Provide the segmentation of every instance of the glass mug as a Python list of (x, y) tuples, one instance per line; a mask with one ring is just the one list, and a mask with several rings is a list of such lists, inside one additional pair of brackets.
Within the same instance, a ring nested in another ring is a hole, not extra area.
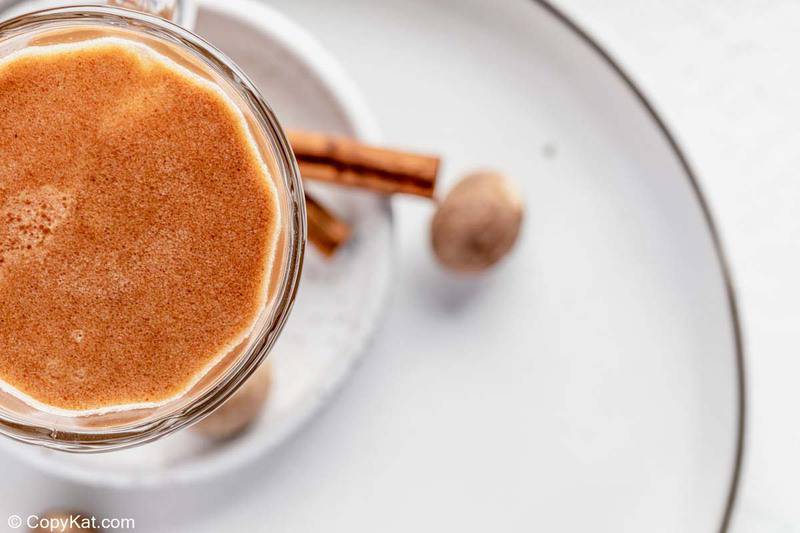
[[(246, 118), (247, 124), (276, 185), (281, 213), (282, 225), (269, 286), (269, 296), (250, 336), (228, 354), (183, 395), (161, 406), (77, 417), (61, 416), (32, 407), (15, 396), (0, 390), (0, 433), (20, 441), (65, 451), (80, 452), (106, 451), (133, 446), (157, 439), (197, 421), (223, 403), (255, 370), (266, 357), (284, 326), (293, 304), (302, 268), (306, 235), (306, 216), (303, 190), (298, 168), (288, 141), (275, 116), (251, 81), (232, 61), (200, 37), (158, 16), (109, 6), (80, 6), (50, 9), (26, 14), (0, 23), (0, 58), (25, 47), (69, 41), (73, 42), (111, 35), (143, 43), (217, 85), (234, 101)], [(115, 4), (132, 5), (180, 20), (184, 2), (165, 1), (115, 0)]]

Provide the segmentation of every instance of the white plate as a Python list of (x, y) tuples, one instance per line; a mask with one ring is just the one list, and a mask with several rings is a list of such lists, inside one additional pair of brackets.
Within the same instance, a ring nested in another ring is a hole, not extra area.
[(221, 531), (361, 532), (488, 531), (703, 533), (720, 530), (729, 509), (741, 445), (741, 354), (729, 281), (695, 182), (671, 139), (642, 100), (595, 45), (546, 6), (523, 0), (339, 0), (270, 0), (323, 41), (360, 85), (392, 143), (445, 154), (444, 189), (464, 170), (486, 165), (500, 167), (516, 179), (529, 206), (522, 238), (513, 256), (491, 275), (474, 280), (456, 280), (437, 269), (425, 240), (431, 210), (428, 204), (405, 199), (396, 203), (399, 245), (396, 298), (369, 358), (325, 414), (270, 458), (207, 483), (148, 491), (84, 490), (46, 478), (26, 479), (28, 472), (6, 461), (7, 487), (0, 486), (0, 509), (9, 512), (63, 504), (91, 508), (107, 516), (133, 516), (142, 531), (209, 533)]
[[(518, 180), (529, 209), (521, 243), (514, 256), (492, 275), (476, 281), (455, 281), (435, 268), (425, 239), (429, 214), (427, 206), (405, 201), (396, 206), (399, 243), (398, 298), (378, 349), (336, 407), (336, 419), (313, 433), (325, 460), (295, 474), (328, 481), (311, 484), (284, 473), (264, 481), (262, 498), (281, 501), (266, 525), (284, 524), (291, 531), (361, 531), (365, 530), (699, 532), (718, 531), (727, 520), (741, 447), (740, 343), (729, 282), (697, 184), (676, 145), (650, 109), (593, 41), (543, 4), (524, 0), (341, 0), (269, 0), (312, 31), (341, 60), (363, 90), (391, 144), (426, 147), (445, 154), (444, 189), (464, 170), (487, 165), (499, 167)], [(294, 463), (311, 460), (311, 454), (293, 450), (282, 458)], [(308, 495), (302, 499), (278, 498), (282, 489)], [(332, 482), (346, 471), (346, 484)]]
[[(306, 422), (348, 375), (377, 326), (392, 277), (393, 242), (391, 212), (386, 200), (371, 194), (312, 186), (308, 188), (351, 222), (356, 232), (350, 244), (332, 260), (326, 260), (309, 245), (298, 297), (289, 321), (269, 359), (275, 373), (275, 383), (267, 408), (250, 430), (238, 438), (216, 446), (187, 430), (139, 448), (97, 456), (65, 454), (4, 441), (5, 446), (47, 472), (90, 484), (123, 487), (155, 486), (209, 478), (242, 465), (270, 451)], [(201, 5), (195, 31), (231, 57), (256, 83), (284, 125), (349, 134), (376, 141), (379, 133), (359, 94), (333, 58), (306, 33), (284, 17), (261, 4), (241, 0)]]

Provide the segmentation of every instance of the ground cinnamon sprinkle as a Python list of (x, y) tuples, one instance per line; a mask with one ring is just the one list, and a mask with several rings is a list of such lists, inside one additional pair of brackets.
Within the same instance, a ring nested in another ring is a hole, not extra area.
[(86, 410), (131, 403), (158, 402), (178, 394), (208, 365), (249, 331), (264, 302), (278, 223), (277, 196), (265, 168), (230, 102), (208, 85), (197, 82), (148, 51), (107, 38), (84, 45), (46, 47), (47, 53), (24, 54), (0, 63), (0, 379), (38, 401), (61, 409)]

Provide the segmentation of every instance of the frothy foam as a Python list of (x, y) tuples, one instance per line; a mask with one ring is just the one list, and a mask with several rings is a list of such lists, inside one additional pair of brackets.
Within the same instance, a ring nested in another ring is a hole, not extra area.
[(249, 335), (267, 300), (268, 286), (280, 225), (277, 191), (240, 109), (219, 87), (142, 44), (119, 38), (102, 38), (83, 42), (29, 47), (0, 60), (0, 289), (0, 388), (40, 410), (67, 417), (157, 407), (180, 397)]

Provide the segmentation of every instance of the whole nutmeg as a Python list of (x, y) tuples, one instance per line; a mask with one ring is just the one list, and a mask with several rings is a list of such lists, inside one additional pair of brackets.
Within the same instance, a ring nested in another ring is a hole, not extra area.
[(479, 171), (467, 175), (454, 187), (440, 204), (432, 220), (431, 233), (433, 250), (441, 264), (450, 269), (461, 272), (480, 272), (495, 264), (511, 250), (518, 237), (523, 217), (523, 205), (521, 199), (504, 175), (490, 171)]
[(272, 383), (272, 374), (271, 365), (265, 361), (250, 377), (224, 404), (211, 414), (190, 428), (195, 432), (213, 440), (223, 440), (234, 436), (244, 430), (257, 416), (261, 411), (269, 395)]
[(93, 516), (83, 512), (72, 510), (51, 510), (37, 516), (37, 520), (33, 523), (27, 522), (34, 526), (30, 528), (30, 532), (39, 532), (43, 531), (52, 532), (75, 533), (99, 533), (100, 530), (94, 527)]

